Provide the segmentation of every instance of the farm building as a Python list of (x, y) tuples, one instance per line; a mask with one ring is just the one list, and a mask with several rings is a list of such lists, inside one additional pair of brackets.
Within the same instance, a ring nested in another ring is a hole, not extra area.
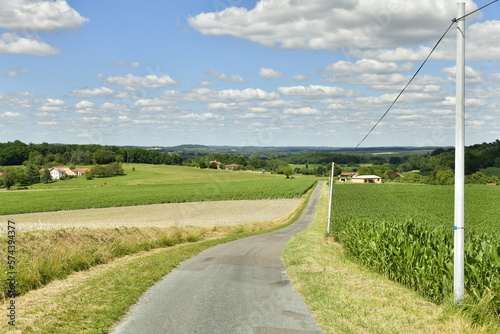
[(340, 182), (346, 182), (352, 178), (352, 177), (356, 175), (356, 172), (342, 172), (340, 175)]
[(351, 182), (356, 183), (382, 183), (382, 178), (378, 176), (374, 175), (358, 175), (352, 177)]
[(83, 175), (91, 170), (91, 168), (76, 168), (72, 170), (75, 174), (79, 176)]
[(240, 166), (237, 164), (228, 164), (227, 166), (226, 164), (226, 169), (229, 170), (233, 170), (234, 168)]
[(78, 175), (70, 169), (66, 167), (60, 166), (55, 166), (50, 169), (50, 174), (52, 179), (59, 179), (64, 176), (65, 177), (70, 177)]

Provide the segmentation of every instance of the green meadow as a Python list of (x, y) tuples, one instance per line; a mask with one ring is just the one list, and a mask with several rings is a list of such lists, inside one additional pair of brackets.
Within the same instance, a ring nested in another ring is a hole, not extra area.
[(81, 176), (73, 179), (61, 180), (45, 185), (38, 184), (36, 188), (30, 190), (8, 191), (0, 192), (0, 215), (67, 210), (172, 203), (205, 201), (261, 199), (294, 198), (300, 197), (311, 188), (316, 181), (315, 177), (286, 179), (283, 175), (274, 175), (250, 172), (237, 172), (222, 170), (197, 169), (188, 167), (168, 166), (127, 165), (125, 171), (126, 175), (88, 180)]

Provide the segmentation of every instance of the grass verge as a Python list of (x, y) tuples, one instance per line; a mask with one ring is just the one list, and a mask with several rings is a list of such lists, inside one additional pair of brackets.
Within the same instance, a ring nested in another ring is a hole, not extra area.
[[(189, 244), (183, 244), (122, 257), (104, 265), (98, 265), (88, 270), (75, 273), (63, 280), (55, 281), (40, 289), (31, 291), (15, 300), (18, 310), (15, 327), (7, 325), (7, 319), (1, 325), (2, 332), (15, 333), (108, 333), (114, 324), (119, 320), (147, 289), (176, 267), (181, 262), (212, 246), (249, 236), (276, 230), (294, 222), (303, 211), (313, 189), (310, 189), (303, 198), (303, 203), (293, 212), (279, 220), (263, 223), (258, 223), (227, 227), (218, 227), (211, 229), (214, 239), (205, 240)], [(8, 304), (2, 303), (5, 310)]]
[(469, 319), (451, 306), (439, 306), (428, 301), (419, 295), (350, 260), (344, 253), (341, 245), (330, 238), (325, 239), (325, 227), (327, 219), (327, 187), (324, 187), (317, 214), (311, 227), (294, 238), (286, 245), (283, 256), (287, 271), (295, 288), (300, 292), (320, 325), (326, 333), (379, 333), (383, 334), (398, 333), (451, 333), (455, 334), (470, 333), (498, 333), (500, 329), (496, 324), (482, 325), (473, 325)]

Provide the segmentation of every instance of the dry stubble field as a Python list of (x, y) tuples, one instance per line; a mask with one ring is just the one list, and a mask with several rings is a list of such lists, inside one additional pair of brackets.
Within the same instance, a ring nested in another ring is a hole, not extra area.
[[(10, 220), (16, 222), (17, 231), (43, 230), (67, 228), (113, 228), (122, 226), (133, 227), (158, 226), (162, 227), (173, 226), (222, 226), (242, 224), (251, 222), (273, 220), (281, 217), (294, 210), (300, 204), (300, 199), (275, 199), (271, 200), (246, 200), (174, 203), (134, 206), (49, 212), (8, 215), (0, 216), (0, 220), (5, 221)], [(3, 227), (1, 232), (6, 233)]]

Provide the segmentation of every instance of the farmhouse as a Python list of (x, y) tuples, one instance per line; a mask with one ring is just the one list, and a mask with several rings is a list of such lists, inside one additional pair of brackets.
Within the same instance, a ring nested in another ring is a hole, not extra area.
[(340, 175), (340, 182), (346, 182), (354, 176), (356, 175), (356, 172), (342, 172)]
[(79, 176), (83, 175), (91, 170), (91, 168), (76, 168), (72, 170), (75, 174)]
[(240, 165), (236, 164), (229, 164), (227, 165), (226, 166), (226, 170), (232, 170)]
[(374, 175), (357, 175), (352, 177), (351, 182), (356, 183), (382, 183), (382, 178), (378, 176)]
[(64, 176), (65, 177), (70, 177), (78, 175), (67, 167), (59, 166), (55, 166), (50, 169), (50, 174), (52, 179), (59, 179)]
[(219, 162), (215, 160), (216, 161), (209, 161), (209, 163), (210, 165), (215, 164), (216, 164), (218, 170), (219, 169), (220, 169), (221, 162)]

